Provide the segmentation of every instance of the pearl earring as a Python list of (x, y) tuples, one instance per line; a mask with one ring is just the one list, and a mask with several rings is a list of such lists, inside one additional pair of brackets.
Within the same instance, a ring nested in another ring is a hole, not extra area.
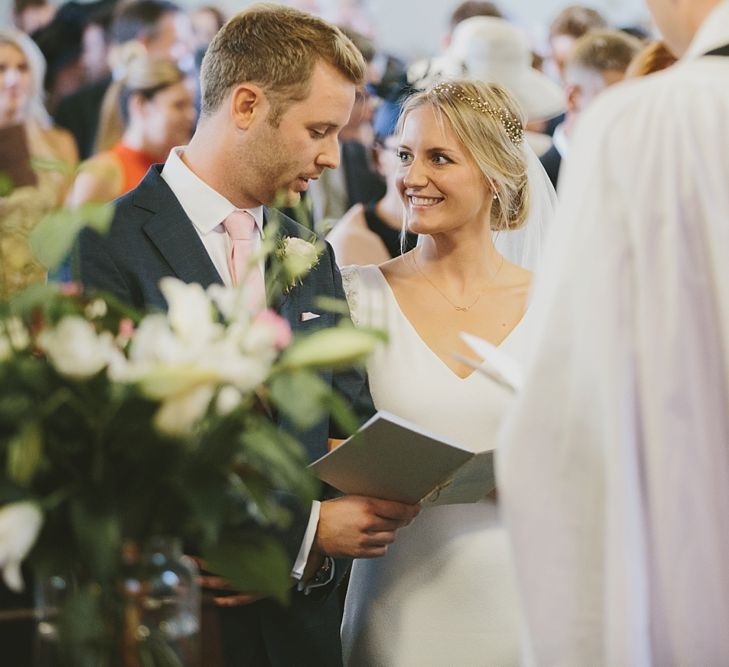
[(493, 196), (493, 200), (498, 200), (498, 193), (495, 192)]

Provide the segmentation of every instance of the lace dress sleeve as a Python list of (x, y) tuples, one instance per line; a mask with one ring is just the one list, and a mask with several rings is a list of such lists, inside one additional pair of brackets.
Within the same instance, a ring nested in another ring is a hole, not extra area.
[(355, 326), (362, 326), (360, 314), (359, 301), (360, 284), (358, 271), (356, 266), (348, 266), (341, 269), (342, 282), (350, 312), (351, 319)]

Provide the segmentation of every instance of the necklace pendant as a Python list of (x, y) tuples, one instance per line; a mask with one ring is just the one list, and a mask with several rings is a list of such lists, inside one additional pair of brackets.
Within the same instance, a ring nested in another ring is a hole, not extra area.
[(468, 311), (470, 307), (456, 306), (453, 307), (458, 311), (464, 312)]

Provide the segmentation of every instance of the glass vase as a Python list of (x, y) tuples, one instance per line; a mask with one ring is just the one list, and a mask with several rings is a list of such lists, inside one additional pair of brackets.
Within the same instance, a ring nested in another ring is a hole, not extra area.
[(143, 665), (178, 665), (188, 667), (197, 667), (199, 663), (200, 591), (197, 581), (197, 569), (192, 559), (183, 555), (181, 541), (175, 538), (154, 538), (147, 543), (137, 556), (134, 545), (125, 546), (124, 560), (126, 564), (123, 582), (122, 646), (128, 655), (124, 656), (124, 667), (136, 667), (135, 658)]
[[(36, 587), (37, 639), (35, 653), (35, 667), (65, 667), (82, 663), (94, 667), (199, 667), (200, 592), (195, 563), (183, 554), (180, 540), (173, 538), (152, 538), (141, 548), (135, 543), (125, 542), (121, 559), (122, 566), (114, 590), (107, 590), (93, 582), (81, 582), (75, 577), (56, 575), (43, 579)], [(74, 606), (94, 595), (98, 598), (93, 618), (86, 619), (85, 624), (95, 627), (79, 627), (78, 614), (73, 613)]]

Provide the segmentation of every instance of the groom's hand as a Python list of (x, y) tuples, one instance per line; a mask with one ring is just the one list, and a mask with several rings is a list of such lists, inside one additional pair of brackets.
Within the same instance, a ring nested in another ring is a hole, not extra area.
[(346, 496), (322, 502), (314, 547), (318, 552), (334, 557), (369, 558), (381, 556), (386, 553), (388, 545), (394, 542), (398, 529), (409, 524), (420, 510), (420, 506), (361, 496)]

